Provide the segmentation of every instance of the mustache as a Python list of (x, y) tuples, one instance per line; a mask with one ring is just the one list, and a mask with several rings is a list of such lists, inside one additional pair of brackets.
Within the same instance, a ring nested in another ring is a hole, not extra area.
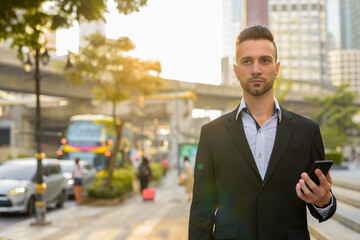
[(267, 79), (263, 77), (259, 76), (254, 76), (247, 79), (248, 82), (249, 80), (249, 82), (254, 80), (258, 80), (267, 81)]

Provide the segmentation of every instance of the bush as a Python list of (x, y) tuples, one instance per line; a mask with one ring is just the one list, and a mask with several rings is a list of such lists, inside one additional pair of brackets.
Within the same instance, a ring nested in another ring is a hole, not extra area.
[(333, 164), (336, 165), (340, 165), (343, 160), (343, 154), (340, 152), (327, 152), (329, 153), (325, 153), (325, 159), (328, 160), (333, 160)]
[(108, 174), (106, 170), (101, 176), (97, 176), (93, 181), (91, 186), (86, 188), (87, 193), (89, 198), (100, 198), (109, 199), (118, 198), (123, 196), (127, 193), (132, 191), (132, 182), (136, 177), (136, 170), (132, 167), (130, 167), (125, 169), (125, 168), (114, 170), (113, 175), (112, 181), (110, 186), (106, 186), (106, 182)]
[(164, 170), (161, 163), (159, 162), (151, 162), (150, 165), (151, 170), (152, 174), (152, 180), (156, 181), (160, 180), (163, 175)]

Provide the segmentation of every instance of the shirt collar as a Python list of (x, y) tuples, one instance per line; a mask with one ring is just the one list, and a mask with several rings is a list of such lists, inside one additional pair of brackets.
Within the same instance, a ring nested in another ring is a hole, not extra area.
[[(280, 106), (276, 98), (274, 96), (274, 105), (275, 103), (274, 110), (274, 115), (277, 114), (279, 119), (279, 123), (281, 120), (281, 116), (282, 114)], [(240, 113), (245, 109), (247, 109), (246, 103), (245, 102), (243, 97), (242, 99), (236, 115), (236, 120), (237, 120)]]

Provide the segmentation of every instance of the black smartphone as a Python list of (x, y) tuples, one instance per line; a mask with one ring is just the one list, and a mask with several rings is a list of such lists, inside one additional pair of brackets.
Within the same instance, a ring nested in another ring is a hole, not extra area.
[(333, 161), (331, 160), (320, 160), (316, 161), (312, 164), (309, 172), (308, 173), (309, 177), (318, 185), (320, 185), (320, 184), (319, 180), (314, 171), (315, 171), (315, 169), (319, 168), (325, 176), (326, 176), (331, 167), (333, 163)]

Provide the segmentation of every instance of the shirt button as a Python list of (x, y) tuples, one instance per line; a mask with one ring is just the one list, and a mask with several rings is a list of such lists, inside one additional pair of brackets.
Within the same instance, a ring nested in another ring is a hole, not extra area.
[(262, 154), (260, 152), (258, 155), (258, 158), (261, 158)]
[(261, 129), (257, 132), (259, 132), (260, 135), (261, 133)]

